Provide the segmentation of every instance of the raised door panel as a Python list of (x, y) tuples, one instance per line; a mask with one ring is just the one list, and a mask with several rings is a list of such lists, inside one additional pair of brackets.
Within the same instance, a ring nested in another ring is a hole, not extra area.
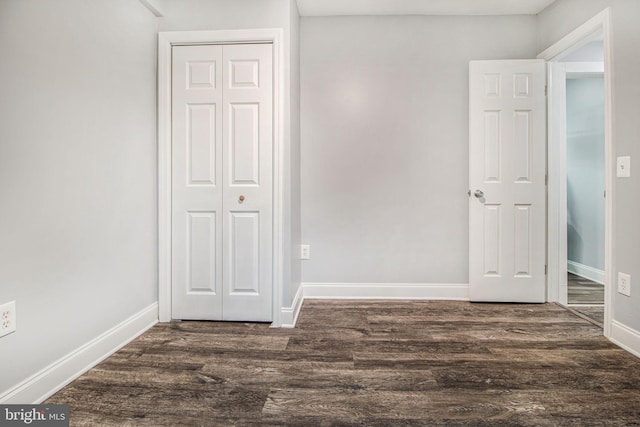
[(250, 59), (246, 60), (238, 59), (229, 59), (229, 87), (233, 89), (239, 89), (244, 88), (255, 89), (260, 87), (260, 68), (261, 64), (260, 59)]
[(515, 230), (514, 237), (514, 273), (515, 277), (530, 278), (532, 273), (531, 266), (531, 245), (533, 241), (532, 237), (531, 210), (531, 205), (516, 205), (514, 209), (514, 226)]
[(485, 277), (490, 276), (496, 277), (500, 275), (500, 265), (501, 243), (501, 235), (500, 231), (501, 219), (501, 210), (499, 205), (485, 205), (483, 239), (484, 246), (483, 250), (484, 254), (484, 264), (483, 273)]
[(229, 273), (229, 291), (231, 295), (250, 295), (259, 296), (261, 291), (260, 274), (260, 212), (230, 212), (229, 231), (229, 265), (231, 269)]
[(217, 167), (216, 162), (216, 130), (217, 126), (216, 119), (216, 104), (187, 104), (187, 131), (186, 161), (187, 185), (192, 186), (200, 185), (203, 186), (216, 186), (216, 171)]
[(216, 234), (216, 216), (215, 212), (189, 212), (187, 222), (187, 285), (189, 294), (215, 294), (217, 289), (216, 276), (216, 272), (217, 268), (216, 263), (217, 253), (216, 242), (217, 238)]
[[(186, 60), (187, 72), (187, 82), (186, 89), (216, 89), (216, 60), (212, 58), (204, 58), (206, 59), (194, 60)], [(206, 50), (210, 50), (207, 46)]]
[(532, 114), (535, 114), (531, 111), (515, 111), (513, 115), (514, 133), (514, 157), (513, 161), (514, 171), (514, 182), (531, 183), (532, 152), (531, 137)]
[(260, 131), (260, 104), (256, 103), (245, 103), (241, 104), (229, 104), (229, 138), (230, 176), (230, 180), (229, 185), (233, 187), (244, 186), (258, 186), (260, 183)]
[(484, 139), (483, 143), (484, 149), (484, 183), (496, 182), (500, 182), (501, 176), (501, 124), (500, 111), (484, 111)]

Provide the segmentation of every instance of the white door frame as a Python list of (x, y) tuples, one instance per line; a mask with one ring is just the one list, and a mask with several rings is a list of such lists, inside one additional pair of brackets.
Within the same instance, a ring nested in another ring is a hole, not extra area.
[(554, 92), (554, 85), (564, 87), (564, 81), (554, 81), (554, 77), (561, 80), (565, 74), (552, 65), (570, 52), (599, 37), (603, 36), (604, 54), (605, 118), (605, 187), (606, 191), (605, 212), (605, 296), (604, 335), (609, 337), (611, 332), (614, 273), (613, 268), (615, 256), (613, 231), (614, 221), (614, 166), (612, 88), (613, 65), (611, 52), (610, 9), (607, 8), (538, 55), (538, 59), (543, 59), (550, 62), (548, 78), (548, 256), (548, 301), (566, 303), (566, 293), (563, 301), (562, 297), (563, 290), (560, 286), (560, 276), (562, 271), (566, 271), (566, 209), (560, 208), (566, 205), (566, 137), (564, 127), (559, 125), (559, 120), (566, 120), (566, 111), (563, 111), (564, 99), (558, 99), (558, 92), (565, 92), (559, 89)]
[(280, 327), (281, 323), (283, 268), (284, 255), (283, 250), (283, 165), (284, 108), (283, 59), (283, 31), (279, 29), (249, 29), (241, 30), (160, 32), (158, 36), (158, 236), (158, 289), (159, 321), (166, 322), (171, 320), (171, 169), (171, 133), (171, 53), (173, 45), (223, 44), (236, 43), (273, 43), (273, 103), (273, 133), (273, 248), (272, 252), (273, 272), (273, 319), (272, 326)]

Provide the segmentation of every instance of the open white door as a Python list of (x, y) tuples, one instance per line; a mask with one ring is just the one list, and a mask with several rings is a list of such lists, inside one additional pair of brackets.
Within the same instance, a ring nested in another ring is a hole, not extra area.
[(546, 183), (546, 100), (545, 93), (546, 77), (545, 60), (506, 60), (502, 61), (471, 61), (470, 66), (470, 80), (469, 219), (469, 280), (471, 301), (528, 302), (546, 302), (545, 260), (546, 230), (545, 219)]

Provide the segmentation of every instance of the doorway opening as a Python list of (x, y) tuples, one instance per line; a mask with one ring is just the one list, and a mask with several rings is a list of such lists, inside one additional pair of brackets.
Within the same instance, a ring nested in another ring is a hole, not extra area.
[(613, 157), (612, 136), (609, 25), (609, 11), (605, 10), (538, 56), (548, 61), (548, 175), (548, 300), (567, 306), (603, 327), (605, 336), (609, 335), (611, 320), (610, 306), (611, 296), (613, 182), (611, 162)]
[(605, 185), (605, 176), (604, 61), (602, 40), (594, 40), (560, 61), (566, 72), (566, 131), (567, 215), (567, 301), (569, 306), (586, 316), (602, 327), (604, 320), (604, 296), (605, 202), (606, 198)]

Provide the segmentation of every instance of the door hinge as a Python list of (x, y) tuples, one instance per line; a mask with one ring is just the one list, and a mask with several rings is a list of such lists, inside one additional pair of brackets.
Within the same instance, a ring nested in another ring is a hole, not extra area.
[(545, 85), (545, 97), (548, 96), (548, 85)]
[(604, 198), (606, 198), (606, 190), (604, 190)]
[(548, 185), (548, 174), (545, 174), (545, 185)]
[(546, 264), (545, 265), (544, 271), (545, 277), (547, 274), (548, 268)]

